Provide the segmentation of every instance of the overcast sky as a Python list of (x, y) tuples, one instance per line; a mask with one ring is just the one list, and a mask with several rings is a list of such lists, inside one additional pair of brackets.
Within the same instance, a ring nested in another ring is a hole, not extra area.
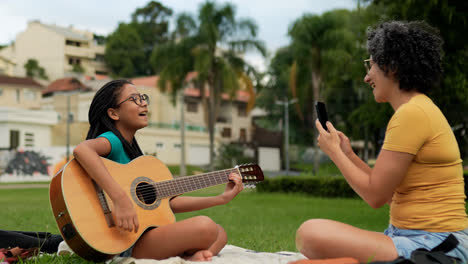
[[(0, 44), (8, 44), (15, 40), (16, 35), (26, 29), (28, 20), (37, 20), (47, 24), (55, 24), (59, 26), (66, 26), (73, 25), (76, 29), (88, 30), (105, 36), (115, 30), (119, 22), (129, 22), (131, 14), (135, 9), (146, 5), (150, 0), (0, 0)], [(237, 7), (237, 16), (252, 18), (260, 28), (258, 38), (264, 41), (270, 53), (274, 53), (276, 49), (289, 43), (287, 32), (290, 24), (302, 15), (306, 13), (320, 14), (326, 11), (338, 8), (354, 9), (356, 5), (356, 0), (239, 0), (223, 1), (217, 0), (218, 3), (230, 2)], [(173, 10), (175, 14), (186, 12), (197, 14), (199, 6), (205, 0), (168, 0), (159, 2)], [(263, 62), (258, 56), (250, 55), (248, 59), (256, 66), (263, 68)]]

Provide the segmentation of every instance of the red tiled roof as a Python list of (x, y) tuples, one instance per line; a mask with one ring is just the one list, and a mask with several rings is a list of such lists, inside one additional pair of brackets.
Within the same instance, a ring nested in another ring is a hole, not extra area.
[(86, 75), (84, 76), (85, 80), (89, 81), (90, 80), (110, 80), (110, 77), (108, 75), (98, 74), (93, 75), (95, 76)]
[(152, 76), (135, 78), (131, 79), (132, 83), (135, 85), (137, 85), (149, 87), (157, 87), (157, 81), (159, 80), (159, 76), (155, 75)]
[(30, 87), (43, 88), (43, 86), (30, 77), (15, 77), (3, 75), (0, 75), (0, 84), (5, 84), (22, 85)]
[(57, 79), (57, 80), (48, 85), (47, 89), (45, 89), (42, 93), (43, 95), (61, 91), (69, 91), (80, 90), (87, 91), (91, 90), (90, 88), (86, 86), (77, 79), (72, 77), (68, 77), (68, 78)]
[[(238, 90), (236, 94), (236, 100), (239, 101), (244, 102), (248, 102), (250, 97), (249, 93), (246, 91), (242, 90)], [(184, 95), (189, 96), (195, 97), (199, 97), (200, 95), (200, 90), (195, 88), (189, 88), (191, 87), (184, 89)], [(226, 93), (223, 93), (222, 95), (222, 99), (227, 100), (231, 99), (230, 98), (230, 95)], [(209, 96), (209, 91), (206, 91), (206, 95)]]
[[(157, 84), (160, 76), (154, 75), (153, 76), (143, 77), (131, 79), (134, 85), (138, 86), (138, 85), (142, 86), (151, 87), (158, 87)], [(236, 94), (236, 100), (243, 102), (249, 102), (250, 94), (246, 91), (240, 89)], [(187, 87), (184, 91), (184, 95), (189, 96), (196, 97), (200, 97), (200, 92), (198, 89), (191, 87)], [(190, 81), (197, 77), (197, 72), (191, 72), (187, 74), (185, 81)], [(226, 93), (222, 93), (222, 99), (226, 100), (230, 100), (230, 96)], [(209, 96), (209, 91), (207, 91), (206, 95)]]

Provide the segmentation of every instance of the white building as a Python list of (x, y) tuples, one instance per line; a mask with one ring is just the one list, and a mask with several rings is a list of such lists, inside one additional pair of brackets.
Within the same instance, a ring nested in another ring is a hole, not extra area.
[(15, 64), (14, 76), (26, 76), (26, 72), (24, 66), (29, 59), (34, 59), (38, 61), (40, 67), (44, 68), (49, 80), (53, 80), (67, 76), (78, 68), (84, 70), (84, 74), (92, 76), (96, 74), (107, 74), (109, 70), (105, 67), (104, 60), (105, 46), (97, 44), (93, 33), (86, 31), (76, 29), (72, 27), (62, 27), (54, 25), (43, 24), (38, 21), (30, 21), (26, 30), (18, 34), (15, 41), (12, 45), (0, 50), (0, 56), (9, 61)]

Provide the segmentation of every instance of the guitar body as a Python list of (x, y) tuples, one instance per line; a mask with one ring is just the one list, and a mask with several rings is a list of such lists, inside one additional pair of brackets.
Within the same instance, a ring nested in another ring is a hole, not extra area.
[[(150, 227), (166, 225), (175, 222), (175, 217), (169, 205), (169, 198), (159, 199), (142, 199), (135, 190), (144, 190), (149, 184), (173, 179), (171, 172), (162, 162), (151, 156), (142, 156), (127, 164), (120, 164), (101, 157), (107, 169), (120, 186), (126, 191), (134, 205), (140, 225), (137, 233), (120, 231), (117, 227), (111, 225), (114, 220), (112, 214), (105, 215), (100, 198), (96, 189), (94, 182), (76, 160), (71, 160), (52, 180), (50, 186), (50, 200), (53, 213), (63, 238), (74, 252), (85, 259), (95, 261), (102, 261), (110, 258), (128, 249), (137, 241), (144, 231)], [(103, 195), (104, 199), (112, 212), (113, 207), (111, 199)]]

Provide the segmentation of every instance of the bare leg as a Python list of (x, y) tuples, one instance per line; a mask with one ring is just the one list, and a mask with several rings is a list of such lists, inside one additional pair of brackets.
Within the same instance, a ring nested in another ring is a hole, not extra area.
[(226, 244), (227, 242), (227, 235), (224, 229), (219, 225), (217, 225), (218, 229), (218, 235), (216, 241), (206, 250), (197, 250), (185, 252), (186, 255), (188, 255), (187, 260), (196, 261), (200, 261), (211, 260), (211, 256), (214, 256), (218, 254)]
[[(206, 216), (199, 216), (187, 219), (169, 225), (158, 227), (147, 232), (138, 240), (133, 249), (132, 256), (136, 258), (158, 259), (163, 259), (176, 256), (191, 254), (194, 260), (205, 261), (210, 260), (212, 256), (218, 253), (226, 243), (227, 239), (221, 240), (219, 239), (226, 236), (224, 231), (224, 235), (220, 234), (220, 228), (216, 223)], [(224, 245), (221, 246), (221, 241), (224, 241)]]
[(396, 249), (391, 238), (381, 233), (364, 230), (345, 224), (331, 220), (319, 219), (313, 219), (305, 222), (298, 229), (296, 235), (296, 245), (299, 251), (307, 257), (311, 259), (326, 258), (351, 257), (355, 258), (360, 262), (365, 263), (369, 261), (385, 261), (397, 259), (398, 255)]

